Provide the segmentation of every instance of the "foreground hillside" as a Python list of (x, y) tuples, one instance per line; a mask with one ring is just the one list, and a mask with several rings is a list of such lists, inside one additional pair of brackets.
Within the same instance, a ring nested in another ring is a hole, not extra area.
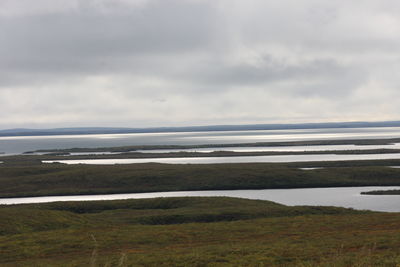
[(400, 213), (380, 213), (329, 207), (289, 207), (271, 202), (228, 198), (198, 198), (168, 198), (114, 201), (76, 202), (5, 206), (0, 207), (0, 266), (233, 266), (398, 266), (400, 260)]

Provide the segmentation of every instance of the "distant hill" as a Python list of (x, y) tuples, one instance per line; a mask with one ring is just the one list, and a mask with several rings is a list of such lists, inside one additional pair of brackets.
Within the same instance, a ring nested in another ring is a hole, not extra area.
[(202, 126), (172, 127), (135, 128), (102, 127), (83, 127), (65, 128), (43, 129), (28, 129), (22, 128), (14, 129), (0, 130), (0, 136), (28, 136), (51, 135), (67, 135), (90, 134), (99, 134), (148, 133), (173, 132), (190, 132), (213, 131), (232, 131), (255, 130), (273, 130), (296, 129), (306, 129), (329, 128), (355, 128), (378, 127), (400, 127), (400, 121), (386, 121), (384, 122), (344, 122), (322, 123), (311, 123), (289, 124), (260, 124), (238, 125), (224, 125)]

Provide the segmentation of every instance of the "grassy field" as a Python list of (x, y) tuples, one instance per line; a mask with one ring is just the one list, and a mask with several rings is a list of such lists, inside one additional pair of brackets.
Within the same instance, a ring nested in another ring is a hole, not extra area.
[(398, 266), (400, 262), (400, 213), (380, 213), (329, 207), (287, 207), (273, 202), (227, 198), (196, 198), (169, 198), (114, 201), (79, 202), (64, 202), (44, 204), (6, 206), (0, 207), (0, 266), (7, 266), (339, 266)]
[[(295, 188), (320, 187), (365, 186), (388, 186), (400, 185), (400, 169), (377, 166), (363, 166), (367, 162), (343, 162), (341, 166), (339, 162), (324, 163), (288, 164), (272, 164), (254, 163), (232, 164), (184, 164), (180, 165), (166, 164), (138, 164), (116, 165), (81, 165), (47, 164), (14, 166), (0, 165), (0, 197), (89, 194), (171, 191), (194, 190), (221, 190), (244, 189)], [(313, 170), (299, 170), (297, 166), (310, 167), (317, 165), (322, 166), (332, 166), (328, 168)], [(390, 161), (383, 161), (387, 164), (394, 163)], [(374, 162), (378, 165), (383, 163), (379, 161)], [(345, 167), (349, 165), (356, 166), (361, 165), (357, 167)]]
[(37, 165), (15, 166), (0, 165), (0, 197), (59, 195), (90, 194), (148, 192), (171, 191), (200, 190), (264, 189), (275, 188), (339, 187), (346, 186), (388, 186), (400, 185), (400, 169), (377, 166), (335, 167), (339, 162), (333, 162), (329, 168), (313, 170), (300, 170), (296, 166), (312, 166), (312, 163), (302, 164), (274, 164), (254, 163), (232, 164), (176, 164), (155, 164), (89, 165), (41, 164)]

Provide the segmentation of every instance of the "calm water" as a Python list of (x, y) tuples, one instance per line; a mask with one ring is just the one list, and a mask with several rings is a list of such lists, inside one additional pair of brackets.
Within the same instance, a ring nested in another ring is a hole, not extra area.
[(390, 149), (400, 149), (400, 143), (394, 143), (389, 145), (325, 145), (291, 146), (280, 146), (258, 147), (213, 147), (205, 148), (183, 149), (160, 149), (140, 150), (136, 150), (136, 152), (153, 153), (159, 153), (182, 152), (201, 152), (206, 153), (218, 151), (248, 152), (260, 152), (265, 151), (278, 152), (297, 151), (295, 152), (312, 151), (326, 151), (349, 150), (360, 150), (383, 149), (381, 148)]
[(288, 162), (299, 162), (322, 161), (339, 161), (362, 160), (389, 159), (400, 159), (400, 153), (389, 153), (385, 154), (357, 154), (341, 155), (331, 154), (309, 155), (288, 155), (266, 156), (245, 156), (223, 157), (192, 157), (170, 158), (152, 158), (130, 159), (89, 159), (69, 160), (47, 161), (41, 161), (44, 163), (55, 163), (55, 162), (67, 164), (94, 164), (99, 165), (122, 164), (145, 163), (155, 163), (178, 164), (198, 164), (233, 163), (275, 163), (279, 162), (283, 163)]
[(231, 131), (209, 132), (150, 133), (122, 134), (73, 135), (53, 136), (13, 137), (0, 137), (0, 152), (4, 152), (10, 154), (42, 149), (57, 149), (79, 147), (89, 147), (87, 148), (137, 145), (180, 145), (213, 144), (245, 143), (264, 142), (294, 141), (315, 140), (365, 139), (382, 138), (395, 138), (400, 137), (400, 127), (378, 127), (376, 128), (344, 128), (322, 129), (271, 130), (249, 131)]
[(202, 196), (221, 196), (268, 200), (291, 206), (298, 205), (333, 206), (344, 207), (358, 209), (367, 209), (377, 211), (400, 212), (400, 195), (387, 196), (373, 195), (360, 195), (361, 192), (376, 190), (400, 189), (400, 187), (345, 187), (341, 188), (320, 188), (298, 189), (278, 189), (256, 190), (197, 191), (166, 192), (152, 193), (121, 194), (99, 195), (65, 196), (40, 197), (20, 198), (8, 198), (0, 199), (0, 204), (10, 204), (39, 203), (61, 201), (78, 201), (101, 200), (130, 199), (165, 197)]
[[(192, 152), (207, 153), (219, 151), (247, 152), (287, 152), (322, 151), (327, 151), (350, 150), (357, 150), (386, 149), (400, 149), (400, 143), (395, 143), (387, 145), (328, 145), (288, 146), (264, 147), (220, 147), (199, 148), (193, 149), (159, 149), (137, 150), (131, 152), (152, 153), (160, 153), (183, 152)], [(66, 155), (67, 156), (92, 155), (106, 155), (119, 154), (123, 154), (126, 152), (112, 152), (103, 151), (99, 152), (72, 152)], [(44, 155), (49, 153), (43, 152), (35, 152), (34, 155)]]

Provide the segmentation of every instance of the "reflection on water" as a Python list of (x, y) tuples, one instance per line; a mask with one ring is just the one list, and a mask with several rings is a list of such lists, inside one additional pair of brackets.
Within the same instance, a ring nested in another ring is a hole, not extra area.
[(400, 187), (344, 187), (342, 188), (318, 188), (296, 189), (277, 189), (255, 190), (233, 190), (211, 191), (192, 191), (170, 192), (146, 193), (122, 194), (96, 195), (68, 196), (37, 197), (21, 198), (8, 198), (0, 199), (0, 204), (10, 204), (37, 203), (61, 201), (77, 201), (100, 200), (133, 199), (163, 197), (205, 196), (221, 196), (268, 200), (292, 206), (297, 205), (330, 206), (335, 206), (359, 209), (367, 209), (377, 211), (400, 212), (400, 195), (361, 195), (362, 192), (377, 190), (383, 190), (400, 189)]
[(112, 152), (105, 151), (101, 152), (74, 152), (68, 153), (69, 156), (73, 156), (86, 155), (111, 155), (122, 154), (122, 152)]
[(315, 140), (365, 139), (388, 138), (396, 138), (400, 137), (400, 127), (379, 127), (375, 128), (343, 128), (321, 129), (272, 130), (244, 131), (186, 132), (158, 133), (111, 134), (91, 135), (34, 136), (0, 137), (0, 151), (10, 154), (42, 149), (59, 149), (77, 147), (95, 148), (100, 147), (133, 146), (131, 145), (185, 145), (208, 144), (224, 144), (243, 143), (266, 142), (296, 141)]
[(41, 161), (44, 163), (56, 163), (54, 162), (69, 164), (95, 164), (99, 165), (120, 164), (145, 163), (155, 163), (178, 164), (202, 164), (225, 163), (274, 163), (297, 162), (320, 161), (338, 161), (361, 160), (392, 159), (400, 159), (400, 153), (389, 153), (385, 154), (357, 154), (339, 155), (331, 154), (309, 155), (285, 155), (263, 156), (244, 156), (222, 157), (196, 157), (164, 158), (151, 158), (129, 159), (93, 159), (71, 160)]
[(203, 148), (181, 149), (159, 149), (141, 150), (137, 150), (134, 152), (151, 153), (160, 153), (183, 152), (199, 152), (208, 153), (218, 151), (248, 152), (283, 152), (294, 151), (298, 152), (311, 151), (327, 151), (350, 150), (361, 150), (384, 149), (400, 149), (400, 143), (395, 143), (388, 145), (319, 145), (297, 146), (280, 146), (258, 147), (215, 147)]

